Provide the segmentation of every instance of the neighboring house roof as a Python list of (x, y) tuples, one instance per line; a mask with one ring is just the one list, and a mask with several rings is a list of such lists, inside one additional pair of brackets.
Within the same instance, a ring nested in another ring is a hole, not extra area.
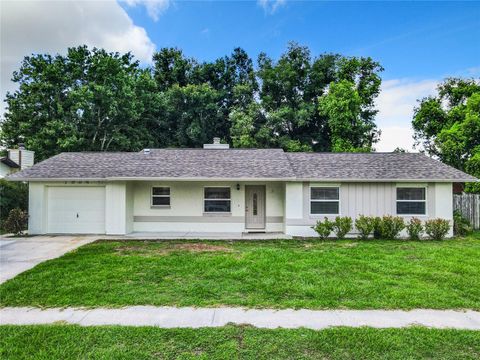
[(421, 154), (405, 153), (286, 153), (279, 149), (234, 149), (222, 150), (200, 149), (152, 149), (149, 154), (138, 152), (109, 153), (103, 152), (63, 153), (41, 162), (29, 168), (11, 175), (7, 178), (14, 180), (38, 181), (43, 180), (127, 180), (131, 179), (180, 180), (262, 180), (371, 181), (477, 181), (473, 177)]
[(12, 168), (20, 168), (20, 166), (15, 162), (10, 159), (11, 158), (6, 157), (2, 157), (1, 159), (0, 157), (0, 162)]

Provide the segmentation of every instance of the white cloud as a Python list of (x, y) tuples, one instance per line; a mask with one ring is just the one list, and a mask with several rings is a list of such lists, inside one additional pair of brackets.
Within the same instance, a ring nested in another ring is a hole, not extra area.
[[(147, 63), (151, 61), (155, 46), (148, 36), (144, 28), (135, 25), (124, 9), (115, 0), (91, 1), (72, 0), (68, 1), (22, 1), (6, 0), (0, 2), (1, 9), (0, 13), (1, 31), (0, 57), (1, 85), (0, 96), (4, 99), (7, 91), (13, 91), (16, 87), (10, 80), (13, 71), (19, 68), (20, 63), (24, 56), (34, 53), (65, 53), (67, 48), (84, 44), (93, 47), (102, 47), (109, 51), (127, 52), (131, 51), (140, 61)], [(2, 115), (4, 106), (0, 106)]]
[(406, 79), (396, 79), (383, 82), (380, 94), (376, 102), (379, 112), (376, 119), (377, 125), (381, 129), (382, 133), (380, 140), (376, 145), (377, 151), (393, 151), (396, 147), (400, 147), (410, 151), (413, 151), (413, 131), (411, 127), (411, 122), (413, 118), (413, 112), (418, 100), (429, 95), (434, 95), (439, 81), (435, 80), (423, 80), (417, 81)]
[(124, 0), (128, 6), (132, 7), (141, 5), (145, 7), (150, 18), (155, 21), (158, 21), (161, 14), (162, 14), (169, 8), (170, 4), (170, 0)]
[(277, 9), (285, 5), (286, 4), (286, 0), (257, 0), (257, 4), (263, 8), (266, 13), (271, 14), (275, 13)]

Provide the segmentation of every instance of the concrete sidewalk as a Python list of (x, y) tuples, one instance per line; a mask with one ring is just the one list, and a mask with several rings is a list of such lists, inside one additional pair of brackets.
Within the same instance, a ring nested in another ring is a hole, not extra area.
[(480, 312), (476, 311), (432, 310), (421, 309), (408, 311), (394, 310), (325, 310), (318, 311), (312, 310), (286, 310), (227, 308), (188, 308), (141, 306), (135, 306), (116, 309), (82, 309), (70, 308), (62, 309), (14, 308), (0, 308), (0, 325), (50, 324), (60, 322), (85, 326), (106, 325), (145, 326), (155, 326), (165, 328), (187, 327), (191, 328), (210, 327), (219, 327), (230, 323), (237, 324), (248, 324), (261, 328), (300, 328), (321, 329), (337, 326), (357, 327), (366, 326), (378, 328), (398, 328), (412, 326), (424, 326), (434, 328), (446, 328), (480, 330)]

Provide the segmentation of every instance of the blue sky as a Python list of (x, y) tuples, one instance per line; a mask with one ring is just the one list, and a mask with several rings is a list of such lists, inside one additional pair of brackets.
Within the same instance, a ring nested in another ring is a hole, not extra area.
[(377, 1), (338, 2), (271, 0), (230, 1), (130, 0), (43, 0), (1, 0), (0, 5), (1, 40), (0, 45), (1, 71), (1, 97), (5, 97), (5, 92), (15, 90), (15, 85), (10, 80), (10, 74), (18, 67), (23, 56), (33, 53), (65, 53), (67, 47), (84, 44), (121, 52), (131, 51), (144, 66), (150, 65), (153, 53), (161, 47), (179, 47), (188, 56), (207, 61), (229, 54), (237, 45), (243, 48), (255, 59), (262, 50), (277, 59), (291, 40), (310, 47), (313, 55), (332, 52), (350, 56), (370, 56), (384, 66), (382, 90), (376, 102), (379, 112), (376, 121), (382, 132), (381, 141), (376, 147), (381, 151), (390, 151), (398, 146), (411, 150), (413, 144), (411, 122), (417, 99), (434, 94), (437, 84), (447, 76), (480, 77), (480, 2), (459, 2)]
[(473, 75), (471, 71), (480, 65), (480, 3), (476, 2), (325, 2), (287, 1), (280, 5), (272, 12), (253, 1), (209, 1), (205, 2), (177, 1), (164, 10), (156, 22), (150, 17), (144, 7), (133, 7), (122, 4), (136, 24), (143, 26), (157, 47), (174, 46), (181, 48), (186, 54), (202, 60), (212, 60), (228, 53), (236, 46), (242, 47), (255, 58), (262, 50), (276, 58), (284, 51), (287, 42), (292, 40), (309, 46), (313, 54), (320, 54), (324, 52), (337, 52), (344, 55), (359, 56), (369, 56), (381, 62), (385, 69), (383, 77), (387, 79), (406, 78), (437, 78), (452, 75)]

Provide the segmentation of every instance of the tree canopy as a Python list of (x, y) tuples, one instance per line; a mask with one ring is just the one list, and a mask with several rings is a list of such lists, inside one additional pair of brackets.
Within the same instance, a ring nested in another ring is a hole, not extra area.
[(288, 151), (370, 151), (378, 139), (379, 133), (374, 121), (376, 112), (374, 101), (379, 92), (381, 65), (369, 58), (346, 57), (336, 54), (324, 54), (313, 57), (308, 48), (291, 42), (285, 51), (276, 62), (264, 53), (260, 54), (256, 66), (244, 49), (236, 48), (231, 54), (210, 62), (201, 62), (186, 56), (178, 48), (164, 48), (154, 54), (152, 67), (144, 69), (128, 54), (109, 53), (102, 49), (90, 49), (85, 46), (70, 48), (65, 55), (39, 54), (25, 57), (18, 71), (13, 74), (13, 81), (18, 84), (18, 90), (7, 95), (7, 109), (0, 129), (0, 140), (3, 146), (12, 146), (21, 141), (36, 152), (37, 159), (41, 160), (63, 151), (136, 151), (146, 147), (200, 147), (217, 135), (234, 147), (281, 147)]
[[(415, 110), (413, 121), (414, 135), (417, 145), (422, 145), (427, 153), (438, 158), (443, 162), (480, 178), (480, 80), (470, 79), (448, 78), (438, 86), (438, 95), (425, 98), (420, 101), (419, 105)], [(480, 192), (480, 184), (469, 184), (465, 190), (469, 191)]]

